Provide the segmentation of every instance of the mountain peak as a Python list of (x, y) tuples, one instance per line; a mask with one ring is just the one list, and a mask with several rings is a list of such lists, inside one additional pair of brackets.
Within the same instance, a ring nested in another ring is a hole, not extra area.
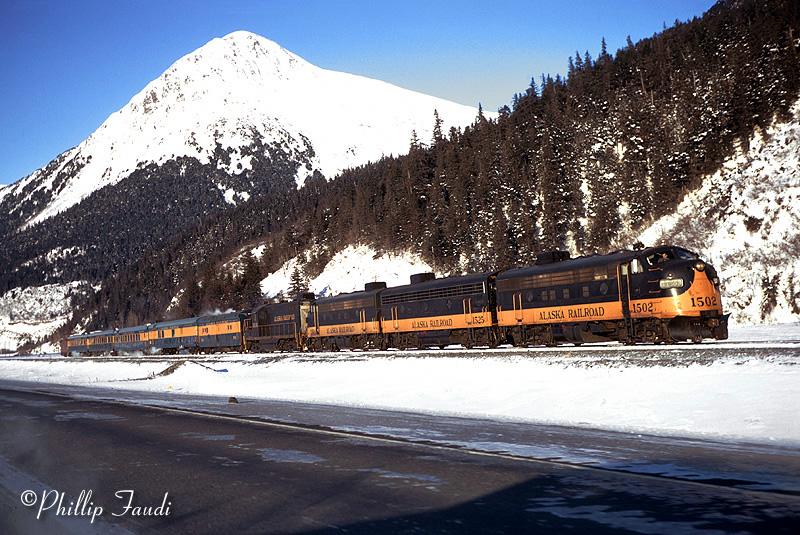
[(258, 81), (268, 80), (273, 77), (284, 78), (299, 68), (304, 71), (316, 69), (313, 65), (282, 47), (277, 43), (255, 33), (241, 30), (211, 40), (199, 48), (179, 59), (158, 78), (151, 83), (167, 79), (172, 75), (178, 75), (186, 83), (200, 78), (215, 82), (223, 86), (235, 80), (248, 79)]
[(211, 39), (213, 41), (217, 39), (242, 47), (252, 47), (259, 46), (266, 50), (272, 50), (281, 51), (285, 53), (291, 53), (276, 42), (269, 39), (261, 35), (245, 30), (238, 30), (229, 33), (220, 38)]
[(477, 109), (401, 88), (375, 79), (319, 68), (263, 36), (240, 30), (214, 39), (173, 63), (167, 70), (137, 93), (123, 108), (112, 114), (86, 141), (2, 193), (15, 198), (15, 203), (26, 202), (19, 198), (29, 181), (39, 200), (30, 202), (21, 217), (26, 225), (42, 221), (70, 207), (102, 187), (119, 182), (138, 169), (153, 163), (159, 166), (183, 156), (196, 159), (203, 165), (210, 164), (232, 176), (250, 170), (253, 158), (264, 157), (273, 162), (277, 151), (298, 164), (295, 179), (298, 185), (317, 170), (330, 179), (343, 170), (389, 155), (407, 152), (412, 130), (422, 139), (431, 139), (434, 109), (438, 111), (445, 128), (466, 126), (475, 120)]

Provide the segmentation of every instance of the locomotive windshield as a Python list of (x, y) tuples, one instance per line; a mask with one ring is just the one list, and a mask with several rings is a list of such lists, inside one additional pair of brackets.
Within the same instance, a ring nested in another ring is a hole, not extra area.
[(678, 259), (686, 260), (690, 260), (697, 259), (698, 255), (692, 252), (685, 249), (679, 248), (673, 248), (675, 254)]

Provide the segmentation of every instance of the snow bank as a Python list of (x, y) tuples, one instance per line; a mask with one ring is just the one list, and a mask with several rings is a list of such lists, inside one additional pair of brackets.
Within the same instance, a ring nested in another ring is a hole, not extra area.
[(10, 379), (176, 393), (297, 401), (576, 426), (655, 434), (739, 440), (763, 443), (800, 444), (800, 388), (800, 344), (764, 344), (727, 352), (722, 357), (704, 358), (711, 349), (669, 347), (665, 349), (581, 350), (465, 352), (419, 352), (315, 354), (279, 356), (232, 355), (183, 364), (169, 375), (146, 379), (170, 366), (170, 362), (147, 360), (122, 362), (57, 359), (52, 361), (0, 360), (0, 376)]
[[(393, 253), (377, 253), (372, 247), (362, 245), (348, 247), (336, 254), (326, 266), (321, 274), (309, 282), (309, 289), (319, 296), (326, 296), (361, 290), (366, 282), (383, 281), (389, 286), (394, 286), (408, 284), (411, 274), (433, 271), (431, 267), (418, 256), (409, 252)], [(284, 264), (280, 269), (266, 277), (261, 284), (262, 293), (268, 297), (273, 297), (281, 292), (286, 293), (290, 285), (291, 275), (299, 260), (294, 258)]]

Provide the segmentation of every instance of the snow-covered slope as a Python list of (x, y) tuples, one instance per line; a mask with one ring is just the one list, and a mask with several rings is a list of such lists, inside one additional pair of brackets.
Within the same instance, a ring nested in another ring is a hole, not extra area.
[[(138, 168), (150, 163), (158, 164), (183, 156), (192, 156), (204, 163), (213, 161), (233, 175), (250, 168), (253, 149), (265, 152), (280, 150), (302, 165), (295, 178), (299, 186), (315, 169), (330, 178), (342, 170), (388, 155), (406, 152), (413, 129), (422, 140), (431, 138), (436, 109), (447, 128), (464, 126), (475, 120), (477, 109), (407, 90), (368, 78), (319, 68), (263, 37), (242, 30), (212, 41), (182, 58), (132, 98), (129, 103), (108, 118), (89, 138), (31, 175), (0, 192), (0, 197), (14, 197), (9, 213), (26, 206), (21, 224), (27, 225), (44, 220), (68, 208), (104, 186), (118, 182)], [(218, 149), (228, 154), (220, 161)]]
[[(386, 282), (388, 286), (396, 286), (408, 284), (412, 274), (432, 271), (432, 268), (417, 255), (409, 252), (389, 253), (378, 253), (370, 246), (359, 245), (348, 247), (334, 255), (320, 274), (309, 281), (309, 289), (319, 296), (328, 296), (363, 290), (365, 283), (379, 281)], [(280, 269), (266, 277), (261, 284), (262, 293), (268, 297), (274, 297), (280, 294), (287, 295), (292, 274), (303, 254), (286, 262)]]
[[(13, 351), (24, 344), (34, 343), (45, 339), (50, 336), (69, 319), (72, 313), (70, 303), (72, 296), (86, 291), (86, 283), (78, 281), (66, 284), (53, 284), (36, 287), (16, 288), (0, 296), (0, 351)], [(45, 350), (52, 349), (49, 345)]]
[(646, 245), (664, 242), (682, 244), (699, 252), (718, 269), (723, 285), (723, 305), (731, 312), (733, 321), (740, 324), (763, 323), (787, 323), (800, 319), (800, 191), (800, 101), (792, 108), (793, 118), (786, 122), (778, 122), (765, 132), (756, 134), (746, 150), (741, 150), (712, 176), (705, 179), (700, 188), (687, 194), (674, 213), (659, 219), (641, 232), (640, 241)]

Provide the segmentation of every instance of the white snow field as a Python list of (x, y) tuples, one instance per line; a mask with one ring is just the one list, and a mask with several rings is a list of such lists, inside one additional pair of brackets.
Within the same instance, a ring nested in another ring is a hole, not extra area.
[[(753, 328), (748, 341), (697, 345), (643, 346), (598, 345), (576, 348), (417, 351), (373, 353), (357, 352), (266, 355), (234, 354), (212, 356), (72, 358), (17, 357), (0, 359), (0, 377), (10, 380), (172, 393), (309, 402), (584, 427), (673, 436), (705, 438), (800, 446), (800, 324)], [(158, 375), (174, 364), (178, 366), (165, 375)]]

